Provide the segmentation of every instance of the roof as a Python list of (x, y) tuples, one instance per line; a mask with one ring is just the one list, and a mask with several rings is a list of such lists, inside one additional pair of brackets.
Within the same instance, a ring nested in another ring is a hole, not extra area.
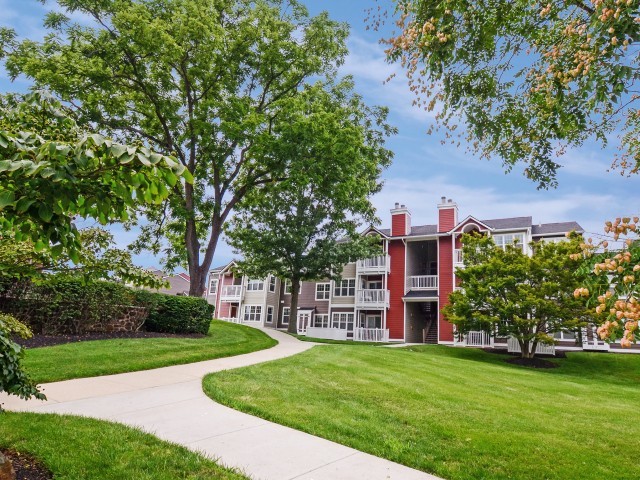
[(575, 231), (582, 234), (584, 230), (577, 222), (573, 221), (571, 222), (567, 222), (551, 223), (535, 225), (532, 226), (532, 236), (539, 236), (555, 234), (565, 234), (566, 232)]
[(417, 291), (410, 291), (402, 297), (404, 298), (402, 299), (421, 298), (437, 298), (438, 296), (438, 291), (436, 290), (421, 290)]
[(497, 230), (521, 229), (525, 229), (531, 227), (532, 223), (532, 216), (527, 216), (525, 217), (517, 217), (498, 219), (480, 220), (485, 224), (491, 228)]
[(437, 233), (437, 225), (423, 225), (421, 226), (412, 226), (411, 231), (409, 236), (433, 235)]

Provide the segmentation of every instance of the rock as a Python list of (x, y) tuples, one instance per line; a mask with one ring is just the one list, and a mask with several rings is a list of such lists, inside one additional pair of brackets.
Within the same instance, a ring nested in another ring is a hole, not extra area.
[(16, 475), (12, 465), (9, 459), (7, 458), (0, 452), (0, 480), (16, 480)]

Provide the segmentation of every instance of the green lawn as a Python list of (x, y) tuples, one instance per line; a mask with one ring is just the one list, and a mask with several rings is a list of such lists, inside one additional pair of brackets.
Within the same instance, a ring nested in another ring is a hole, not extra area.
[(293, 333), (285, 332), (288, 334), (296, 338), (301, 341), (317, 343), (328, 344), (348, 345), (355, 346), (360, 346), (364, 345), (373, 346), (380, 346), (389, 345), (392, 343), (370, 342), (364, 342), (349, 340), (341, 340), (325, 339), (312, 337), (308, 337), (305, 335), (291, 334)]
[(204, 338), (168, 338), (120, 339), (79, 342), (27, 350), (24, 361), (24, 368), (36, 382), (41, 383), (149, 369), (237, 355), (272, 347), (278, 343), (259, 330), (245, 326), (214, 320), (211, 325), (209, 335)]
[(504, 363), (503, 356), (477, 350), (431, 346), (402, 349), (339, 346), (319, 346), (291, 358), (240, 369), (205, 376), (204, 389), (210, 397), (231, 407), (371, 453), (449, 479), (638, 479), (637, 454), (640, 443), (640, 424), (636, 418), (640, 402), (640, 355), (570, 353), (566, 359), (558, 360), (559, 369), (535, 370)]
[(143, 433), (138, 430), (107, 422), (78, 417), (43, 414), (9, 413), (0, 413), (0, 447), (9, 448), (32, 455), (42, 461), (54, 474), (55, 480), (120, 480), (129, 479), (142, 480), (209, 479), (240, 480), (246, 477), (218, 465), (214, 462), (185, 448), (158, 439), (151, 435)]

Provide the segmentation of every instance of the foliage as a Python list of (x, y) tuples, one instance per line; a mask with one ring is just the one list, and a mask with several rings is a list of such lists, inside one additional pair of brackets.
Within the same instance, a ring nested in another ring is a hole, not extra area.
[(214, 320), (210, 325), (208, 335), (196, 338), (175, 337), (163, 338), (122, 338), (107, 340), (74, 342), (42, 348), (29, 349), (24, 360), (24, 365), (37, 382), (49, 382), (130, 372), (179, 365), (244, 354), (273, 347), (277, 342), (263, 332), (257, 329), (227, 322)]
[[(47, 399), (44, 396), (22, 368), (21, 363), (24, 356), (24, 349), (12, 339), (13, 335), (23, 338), (27, 338), (31, 337), (31, 331), (23, 324), (18, 321), (12, 316), (0, 313), (0, 392), (5, 392), (10, 395), (15, 395), (23, 399), (35, 398), (40, 399)], [(1, 404), (0, 411), (2, 411)]]
[(157, 293), (146, 297), (151, 299), (151, 304), (148, 316), (146, 322), (146, 329), (149, 331), (167, 333), (190, 334), (188, 333), (205, 334), (209, 331), (209, 327), (213, 316), (213, 305), (211, 305), (203, 298), (169, 295)]
[[(591, 238), (581, 245), (585, 259), (581, 271), (586, 277), (583, 286), (574, 291), (575, 298), (587, 297), (587, 305), (595, 306), (596, 320), (601, 324), (596, 333), (603, 339), (612, 342), (619, 340), (622, 347), (629, 347), (640, 339), (640, 331), (637, 326), (640, 319), (640, 244), (638, 240), (640, 235), (639, 218), (625, 217), (606, 222), (605, 233), (612, 235), (614, 243), (622, 237), (627, 237), (619, 248), (609, 249), (609, 241), (594, 242)], [(580, 254), (574, 254), (575, 259), (581, 258)]]
[(16, 241), (14, 235), (8, 234), (0, 238), (0, 276), (15, 278), (36, 278), (45, 273), (59, 273), (81, 278), (85, 281), (106, 280), (117, 280), (137, 286), (146, 286), (152, 288), (163, 288), (167, 283), (149, 270), (134, 265), (129, 251), (116, 248), (112, 234), (101, 228), (94, 227), (85, 229), (79, 231), (78, 239), (82, 247), (76, 254), (74, 264), (66, 251), (56, 257), (48, 250), (37, 251), (31, 241)]
[(379, 248), (373, 238), (360, 236), (357, 229), (364, 222), (376, 222), (375, 211), (368, 197), (380, 190), (379, 177), (381, 170), (389, 164), (392, 154), (384, 146), (385, 137), (395, 131), (385, 124), (386, 109), (369, 110), (353, 92), (351, 82), (343, 82), (330, 88), (318, 84), (306, 88), (297, 98), (298, 104), (284, 119), (286, 127), (280, 125), (275, 132), (282, 141), (277, 154), (286, 166), (284, 181), (249, 192), (227, 231), (229, 242), (245, 258), (237, 264), (245, 275), (261, 278), (271, 275), (291, 280), (292, 286), (291, 318), (288, 331), (296, 333), (297, 301), (300, 282), (336, 277), (348, 261), (373, 256)]
[(346, 25), (334, 22), (324, 13), (312, 18), (296, 0), (149, 0), (113, 2), (97, 2), (93, 0), (57, 0), (69, 15), (82, 14), (93, 21), (93, 26), (83, 26), (56, 12), (45, 20), (50, 32), (42, 42), (16, 40), (14, 32), (6, 29), (0, 34), (7, 69), (12, 79), (23, 74), (69, 103), (82, 124), (95, 125), (100, 131), (125, 141), (141, 138), (157, 151), (176, 155), (182, 165), (195, 177), (194, 184), (176, 185), (170, 197), (160, 206), (148, 208), (144, 213), (147, 222), (135, 246), (162, 252), (168, 269), (186, 264), (192, 281), (190, 295), (200, 296), (204, 290), (206, 279), (223, 225), (234, 208), (253, 188), (279, 181), (282, 166), (272, 152), (282, 142), (273, 131), (284, 130), (289, 113), (298, 106), (297, 98), (304, 84), (332, 77), (347, 53), (345, 42), (348, 33)]
[(174, 186), (178, 184), (178, 175), (183, 174), (184, 168), (169, 157), (154, 153), (144, 146), (119, 144), (98, 134), (88, 134), (81, 130), (58, 101), (39, 91), (23, 96), (0, 96), (0, 234), (3, 238), (10, 232), (10, 237), (17, 242), (31, 241), (37, 253), (50, 247), (50, 255), (57, 259), (64, 251), (73, 262), (79, 261), (80, 240), (74, 222), (78, 218), (94, 218), (104, 224), (114, 220), (126, 220), (133, 208), (144, 202), (159, 202), (170, 194), (165, 185)]
[[(617, 161), (623, 169), (636, 174), (640, 166), (640, 117), (637, 106), (637, 93), (640, 28), (637, 0), (567, 0), (552, 2), (532, 2), (528, 0), (495, 0), (484, 2), (461, 0), (395, 0), (399, 33), (385, 40), (389, 60), (400, 62), (407, 71), (411, 90), (417, 95), (415, 103), (426, 110), (435, 111), (438, 124), (446, 128), (448, 135), (463, 131), (473, 150), (486, 157), (499, 156), (508, 170), (519, 162), (526, 163), (525, 174), (541, 187), (556, 186), (557, 156), (568, 148), (592, 139), (606, 146), (610, 137), (619, 134), (621, 153)], [(370, 22), (376, 29), (385, 18), (373, 11)]]
[[(210, 374), (203, 381), (204, 391), (217, 402), (253, 415), (451, 480), (494, 479), (506, 480), (565, 479), (600, 480), (607, 478), (637, 480), (637, 451), (628, 448), (630, 440), (640, 438), (640, 423), (628, 419), (640, 399), (640, 356), (577, 352), (568, 352), (566, 358), (552, 360), (560, 368), (548, 369), (527, 369), (503, 362), (506, 357), (476, 349), (429, 345), (404, 348), (329, 345), (316, 347), (288, 358), (249, 367)], [(594, 421), (602, 412), (604, 405), (607, 412), (606, 423)]]
[(533, 251), (531, 257), (523, 252), (521, 247), (508, 245), (505, 249), (495, 246), (491, 237), (466, 234), (462, 236), (464, 267), (455, 270), (461, 289), (450, 294), (450, 304), (443, 308), (444, 317), (456, 326), (459, 335), (475, 330), (481, 330), (500, 337), (514, 336), (519, 342), (523, 358), (533, 358), (538, 343), (554, 344), (553, 333), (563, 331), (576, 331), (586, 323), (588, 313), (582, 302), (574, 298), (573, 293), (582, 280), (576, 273), (581, 262), (572, 255), (580, 251), (578, 235), (571, 235), (567, 242), (530, 244)]

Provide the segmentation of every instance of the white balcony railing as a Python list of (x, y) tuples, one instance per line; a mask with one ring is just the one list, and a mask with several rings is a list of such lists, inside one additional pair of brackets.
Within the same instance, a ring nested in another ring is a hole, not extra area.
[(368, 259), (358, 260), (356, 264), (356, 269), (358, 273), (381, 273), (388, 272), (389, 264), (390, 264), (389, 260), (388, 255), (384, 255), (373, 257)]
[(356, 306), (361, 307), (372, 307), (383, 308), (389, 306), (389, 296), (390, 298), (389, 290), (377, 289), (363, 289), (357, 291)]
[(226, 321), (232, 323), (241, 323), (241, 319), (236, 317), (221, 317), (220, 320)]
[(459, 266), (465, 265), (464, 264), (463, 257), (463, 253), (462, 249), (455, 249), (454, 252), (454, 256), (453, 261), (454, 259), (454, 265)]
[(223, 286), (221, 296), (222, 301), (232, 301), (236, 300), (237, 301), (241, 299), (242, 289), (242, 285), (231, 285), (227, 286)]
[(380, 342), (389, 342), (389, 329), (367, 328), (356, 328), (355, 327), (353, 341)]
[(410, 276), (410, 290), (433, 290), (438, 288), (438, 275), (422, 275), (420, 276)]

